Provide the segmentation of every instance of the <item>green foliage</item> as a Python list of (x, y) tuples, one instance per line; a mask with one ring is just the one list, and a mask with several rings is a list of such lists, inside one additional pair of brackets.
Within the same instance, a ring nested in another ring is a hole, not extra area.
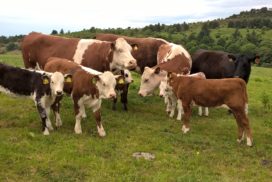
[(271, 103), (272, 105), (269, 95), (265, 92), (263, 92), (261, 96), (261, 99), (264, 109), (268, 111), (271, 109)]
[(58, 31), (56, 30), (52, 30), (51, 35), (57, 35), (58, 33)]

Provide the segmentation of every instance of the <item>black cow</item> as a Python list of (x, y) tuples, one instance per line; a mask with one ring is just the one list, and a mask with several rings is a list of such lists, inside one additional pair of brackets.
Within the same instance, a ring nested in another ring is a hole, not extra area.
[(259, 59), (259, 56), (236, 55), (229, 53), (221, 51), (198, 50), (193, 54), (192, 59), (193, 63), (192, 64), (192, 68), (191, 73), (203, 72), (205, 75), (207, 79), (229, 78), (234, 77), (238, 77), (243, 79), (247, 82), (248, 82), (251, 70), (251, 63), (255, 61), (255, 59)]
[(71, 75), (63, 76), (63, 74), (59, 72), (51, 73), (23, 69), (10, 66), (0, 63), (0, 92), (6, 93), (10, 95), (21, 96), (25, 96), (29, 97), (33, 99), (35, 103), (41, 119), (42, 121), (42, 130), (44, 135), (49, 135), (49, 130), (53, 130), (51, 122), (49, 118), (50, 106), (52, 106), (57, 98), (62, 96), (63, 92), (63, 87), (65, 78), (71, 78)]

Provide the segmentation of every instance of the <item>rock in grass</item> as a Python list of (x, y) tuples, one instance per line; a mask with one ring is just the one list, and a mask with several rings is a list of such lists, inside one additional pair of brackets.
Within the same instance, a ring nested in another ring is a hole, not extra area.
[(143, 158), (146, 160), (154, 160), (155, 159), (155, 155), (147, 152), (135, 152), (135, 154), (134, 152), (132, 156), (136, 158), (136, 159)]

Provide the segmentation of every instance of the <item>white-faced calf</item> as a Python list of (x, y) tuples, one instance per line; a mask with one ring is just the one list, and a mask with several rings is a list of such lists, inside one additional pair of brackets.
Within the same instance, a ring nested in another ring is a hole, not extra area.
[(205, 107), (215, 107), (220, 106), (224, 104), (228, 106), (232, 111), (235, 117), (238, 127), (238, 142), (242, 141), (245, 134), (247, 141), (247, 145), (252, 147), (252, 142), (253, 140), (248, 118), (246, 113), (248, 102), (247, 92), (246, 88), (246, 84), (243, 80), (238, 78), (220, 79), (200, 79), (192, 77), (186, 76), (178, 76), (171, 72), (168, 76), (168, 83), (172, 88), (178, 100), (182, 100), (182, 106), (184, 111), (182, 131), (185, 133), (190, 130), (189, 124), (189, 120), (192, 112), (191, 105), (194, 101), (197, 105)]
[(57, 98), (62, 96), (63, 92), (63, 87), (65, 79), (71, 77), (71, 75), (67, 75), (64, 77), (62, 73), (58, 72), (50, 73), (45, 72), (28, 70), (14, 67), (3, 64), (0, 63), (0, 91), (11, 95), (20, 96), (25, 96), (29, 97), (33, 99), (35, 103), (41, 119), (42, 121), (42, 130), (44, 135), (49, 135), (49, 130), (53, 130), (53, 128), (49, 116), (50, 108)]

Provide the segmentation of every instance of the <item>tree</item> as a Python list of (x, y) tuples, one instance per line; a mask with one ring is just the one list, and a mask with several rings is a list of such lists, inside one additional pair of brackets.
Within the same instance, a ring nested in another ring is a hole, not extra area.
[(58, 32), (57, 30), (52, 30), (51, 35), (55, 35), (59, 33)]
[(7, 44), (6, 49), (8, 51), (12, 51), (17, 49), (18, 47), (18, 45), (13, 42), (11, 42)]
[(64, 30), (62, 28), (60, 31), (60, 34), (64, 34)]

